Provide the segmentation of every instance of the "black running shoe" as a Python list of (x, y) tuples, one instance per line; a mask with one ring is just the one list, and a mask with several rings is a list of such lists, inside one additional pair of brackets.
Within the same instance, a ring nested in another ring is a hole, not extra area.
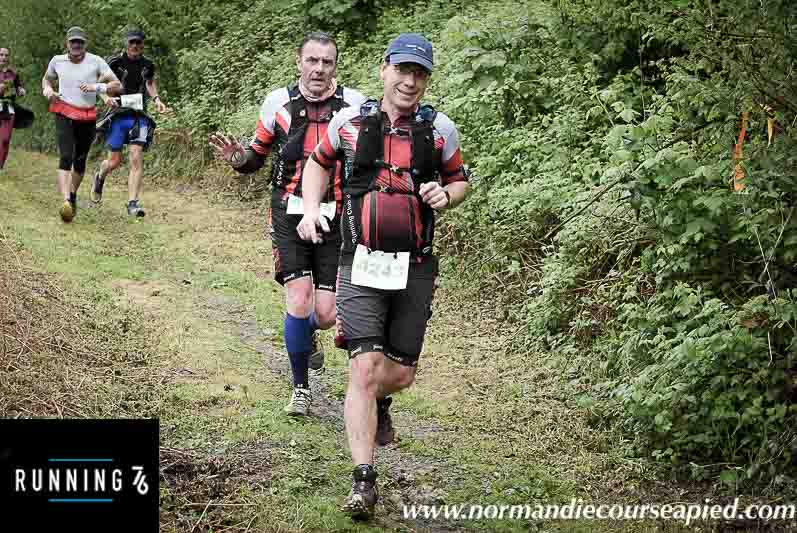
[(101, 178), (101, 173), (99, 169), (94, 175), (93, 179), (93, 183), (91, 191), (91, 200), (95, 203), (99, 204), (102, 200), (103, 189), (104, 185), (104, 178)]
[(378, 494), (376, 486), (377, 473), (374, 469), (372, 465), (364, 464), (356, 466), (353, 472), (353, 478), (352, 489), (345, 501), (341, 510), (352, 518), (358, 520), (369, 520), (374, 514), (374, 509), (378, 499)]
[(77, 214), (78, 209), (77, 200), (77, 193), (70, 193), (70, 197), (69, 200), (68, 200), (72, 207), (72, 213), (73, 219)]
[(146, 213), (139, 205), (138, 200), (128, 201), (127, 211), (130, 216), (140, 217), (144, 217)]
[(389, 409), (392, 403), (392, 398), (388, 397), (383, 399), (377, 399), (377, 427), (375, 435), (375, 441), (377, 445), (384, 446), (392, 442), (395, 438), (395, 434)]

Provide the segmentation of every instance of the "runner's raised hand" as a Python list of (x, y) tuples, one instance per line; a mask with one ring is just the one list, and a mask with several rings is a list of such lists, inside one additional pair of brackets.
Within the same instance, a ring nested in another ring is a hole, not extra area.
[(243, 165), (246, 159), (245, 149), (237, 140), (219, 132), (210, 136), (209, 145), (215, 149), (218, 157), (235, 167)]

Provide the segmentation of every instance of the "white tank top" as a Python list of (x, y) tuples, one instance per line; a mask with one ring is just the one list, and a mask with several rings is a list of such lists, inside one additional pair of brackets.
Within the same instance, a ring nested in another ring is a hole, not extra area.
[(67, 54), (54, 56), (49, 63), (46, 74), (47, 79), (58, 79), (58, 92), (62, 100), (71, 105), (82, 108), (91, 108), (96, 106), (97, 92), (85, 92), (80, 91), (80, 85), (86, 83), (96, 83), (105, 75), (115, 76), (105, 60), (98, 56), (87, 52), (81, 63), (72, 63)]

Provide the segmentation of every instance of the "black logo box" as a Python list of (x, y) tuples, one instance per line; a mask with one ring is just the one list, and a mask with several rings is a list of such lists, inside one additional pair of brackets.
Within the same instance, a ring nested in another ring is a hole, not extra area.
[[(0, 419), (0, 509), (0, 531), (45, 531), (47, 525), (57, 526), (59, 531), (158, 531), (159, 481), (159, 423), (157, 419), (134, 420), (44, 419)], [(41, 491), (34, 490), (38, 476)]]

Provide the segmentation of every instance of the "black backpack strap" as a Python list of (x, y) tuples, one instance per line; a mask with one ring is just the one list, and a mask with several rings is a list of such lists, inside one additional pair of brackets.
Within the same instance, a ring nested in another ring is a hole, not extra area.
[(416, 193), (420, 183), (436, 180), (440, 168), (441, 154), (435, 149), (434, 130), (433, 125), (437, 113), (431, 105), (424, 105), (419, 108), (415, 115), (414, 123), (411, 130), (412, 142), (412, 155), (411, 172), (416, 185)]
[[(436, 111), (429, 104), (421, 107), (416, 113), (414, 125), (411, 130), (412, 142), (412, 173), (415, 186), (415, 193), (419, 194), (420, 184), (437, 180), (441, 161), (441, 153), (437, 151), (435, 147), (434, 130), (433, 126), (436, 115)], [(435, 212), (428, 204), (421, 202), (422, 242), (421, 248), (416, 253), (420, 256), (431, 255), (435, 226)]]
[(436, 179), (440, 165), (440, 155), (435, 148), (434, 131), (431, 123), (424, 123), (413, 128), (411, 137), (412, 147), (412, 162), (410, 171), (413, 177), (415, 183), (416, 193), (421, 183), (432, 181)]
[(331, 105), (332, 117), (336, 114), (341, 110), (348, 105), (344, 100), (344, 90), (343, 86), (338, 86), (332, 98)]
[(292, 162), (302, 160), (304, 155), (304, 138), (308, 122), (307, 111), (307, 103), (297, 85), (288, 89), (290, 98), (291, 121), (288, 134), (288, 138), (285, 144), (281, 147), (280, 156), (283, 161)]
[(362, 122), (358, 136), (354, 160), (353, 175), (355, 179), (350, 182), (349, 189), (352, 195), (361, 195), (367, 192), (375, 181), (379, 170), (378, 162), (382, 161), (384, 156), (384, 120), (378, 102), (374, 100), (369, 100), (362, 105), (360, 111)]

